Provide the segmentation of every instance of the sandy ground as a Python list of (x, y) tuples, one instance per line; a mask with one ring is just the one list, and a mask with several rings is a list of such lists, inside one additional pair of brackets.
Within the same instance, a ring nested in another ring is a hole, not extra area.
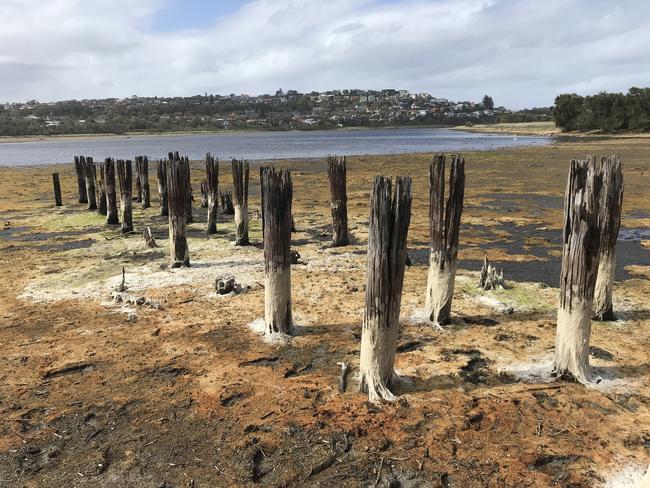
[[(467, 154), (467, 189), (452, 326), (441, 332), (424, 323), (422, 315), (427, 267), (428, 155), (353, 157), (348, 162), (349, 215), (354, 244), (331, 250), (327, 183), (324, 160), (281, 162), (293, 170), (296, 231), (292, 245), (305, 262), (292, 268), (294, 314), (298, 333), (288, 344), (266, 344), (254, 329), (263, 313), (263, 277), (257, 168), (251, 170), (251, 247), (234, 248), (232, 217), (222, 216), (217, 236), (205, 237), (205, 209), (195, 208), (196, 223), (189, 226), (191, 269), (170, 270), (166, 220), (159, 215), (155, 190), (152, 209), (133, 208), (136, 232), (150, 226), (161, 247), (147, 250), (139, 233), (124, 237), (75, 201), (76, 184), (72, 166), (0, 168), (0, 261), (3, 273), (0, 301), (0, 486), (51, 487), (381, 486), (424, 487), (633, 487), (650, 461), (650, 312), (646, 298), (650, 293), (650, 140), (612, 140), (564, 142), (546, 148), (523, 148)], [(625, 199), (615, 297), (618, 321), (593, 324), (591, 361), (602, 381), (592, 388), (550, 379), (558, 291), (562, 205), (569, 159), (591, 153), (620, 153), (625, 164)], [(413, 175), (414, 200), (408, 246), (413, 265), (406, 271), (396, 367), (407, 380), (395, 404), (370, 405), (355, 389), (363, 311), (369, 192), (375, 174)], [(485, 251), (505, 274), (507, 290), (483, 293), (476, 288), (477, 272)], [(247, 292), (222, 298), (214, 293), (215, 277), (231, 273)], [(53, 207), (50, 172), (61, 171), (65, 207)], [(339, 361), (353, 365), (346, 393), (338, 393)], [(127, 291), (121, 302), (112, 299), (125, 267)], [(222, 165), (220, 183), (232, 187), (229, 165)], [(192, 171), (196, 190), (202, 171), (198, 162)]]

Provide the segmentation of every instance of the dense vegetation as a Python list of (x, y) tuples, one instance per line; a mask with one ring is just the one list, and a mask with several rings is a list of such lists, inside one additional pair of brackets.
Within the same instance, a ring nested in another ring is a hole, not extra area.
[(650, 131), (650, 88), (630, 88), (627, 94), (602, 92), (596, 95), (583, 97), (575, 94), (562, 94), (555, 99), (554, 119), (557, 126), (564, 130), (571, 131), (592, 131), (596, 130), (607, 132), (630, 131)]

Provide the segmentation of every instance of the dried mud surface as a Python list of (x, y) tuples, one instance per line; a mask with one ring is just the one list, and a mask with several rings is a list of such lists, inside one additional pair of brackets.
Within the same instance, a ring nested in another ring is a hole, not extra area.
[[(189, 226), (190, 270), (170, 270), (165, 218), (158, 216), (155, 175), (151, 175), (153, 208), (143, 210), (134, 202), (135, 230), (150, 226), (161, 247), (147, 250), (139, 233), (124, 237), (76, 202), (73, 166), (0, 168), (0, 419), (0, 487), (176, 487), (295, 486), (470, 487), (623, 486), (621, 471), (640, 473), (650, 460), (650, 279), (650, 140), (586, 140), (547, 147), (468, 153), (466, 206), (461, 234), (460, 270), (454, 297), (454, 324), (441, 332), (422, 322), (427, 263), (427, 155), (355, 157), (348, 161), (349, 212), (354, 244), (330, 250), (328, 191), (324, 160), (279, 162), (293, 171), (296, 226), (293, 245), (305, 263), (292, 267), (293, 303), (298, 334), (287, 344), (267, 344), (249, 325), (263, 316), (263, 278), (257, 166), (251, 171), (251, 247), (234, 248), (232, 217), (220, 217), (218, 236), (205, 237), (205, 210), (194, 207), (196, 223)], [(625, 202), (615, 299), (619, 321), (592, 325), (592, 363), (603, 380), (593, 389), (548, 378), (554, 340), (563, 196), (569, 160), (587, 153), (620, 153), (625, 166)], [(355, 389), (363, 308), (369, 192), (375, 174), (413, 175), (414, 201), (408, 248), (414, 264), (406, 271), (402, 307), (402, 331), (395, 365), (406, 380), (395, 404), (370, 405)], [(503, 271), (509, 288), (498, 292), (479, 292), (476, 270), (486, 251)], [(222, 298), (214, 293), (214, 278), (231, 273), (247, 292)], [(50, 172), (60, 170), (65, 207), (52, 207)], [(346, 393), (337, 391), (341, 360), (353, 366)], [(127, 292), (118, 303), (111, 298), (125, 267)], [(220, 184), (231, 187), (229, 164), (221, 164)], [(192, 170), (197, 194), (201, 163)]]

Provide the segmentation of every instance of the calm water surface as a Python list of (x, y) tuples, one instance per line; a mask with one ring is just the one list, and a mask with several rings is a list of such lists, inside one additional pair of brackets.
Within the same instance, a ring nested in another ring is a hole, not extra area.
[(553, 139), (546, 137), (495, 135), (465, 132), (441, 128), (406, 128), (400, 129), (318, 131), (298, 132), (252, 132), (166, 136), (100, 138), (85, 140), (56, 140), (13, 143), (0, 143), (0, 165), (28, 165), (72, 162), (74, 155), (92, 156), (97, 162), (107, 157), (132, 159), (137, 155), (146, 155), (151, 159), (163, 158), (169, 151), (178, 151), (192, 159), (202, 159), (207, 151), (221, 159), (235, 158), (254, 160), (324, 157), (328, 155), (368, 155), (450, 151), (487, 150), (528, 145), (549, 145)]

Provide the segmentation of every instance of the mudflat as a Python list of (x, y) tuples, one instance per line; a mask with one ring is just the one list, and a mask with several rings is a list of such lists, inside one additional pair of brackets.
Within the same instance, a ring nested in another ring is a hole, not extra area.
[[(219, 216), (217, 236), (206, 236), (206, 210), (198, 207), (204, 163), (193, 163), (194, 223), (188, 226), (191, 268), (169, 270), (167, 219), (159, 214), (154, 165), (150, 164), (152, 207), (143, 211), (134, 201), (134, 234), (124, 236), (77, 202), (74, 165), (0, 168), (0, 345), (0, 486), (82, 486), (429, 486), (452, 487), (558, 486), (591, 487), (621, 479), (648, 466), (650, 451), (650, 139), (584, 139), (549, 146), (466, 153), (466, 194), (451, 326), (442, 331), (428, 325), (422, 312), (428, 264), (428, 154), (352, 157), (348, 159), (348, 210), (353, 244), (331, 249), (331, 224), (325, 160), (279, 161), (276, 165), (293, 170), (295, 231), (292, 248), (300, 253), (302, 263), (292, 266), (292, 296), (297, 335), (285, 344), (268, 344), (257, 331), (264, 312), (264, 264), (262, 255), (258, 167), (253, 165), (250, 184), (251, 246), (235, 248), (232, 216)], [(624, 166), (625, 190), (614, 301), (618, 321), (592, 324), (592, 362), (602, 381), (591, 388), (550, 378), (555, 330), (564, 193), (570, 159), (590, 154), (620, 153)], [(409, 237), (410, 266), (406, 269), (396, 367), (407, 380), (396, 402), (372, 406), (356, 387), (363, 306), (371, 178), (377, 175), (412, 175), (414, 196)], [(477, 286), (479, 268), (485, 254), (504, 272), (507, 289), (483, 293)], [(220, 297), (214, 290), (215, 278), (232, 274), (244, 292)], [(54, 207), (51, 172), (60, 172), (64, 207)], [(346, 392), (338, 392), (340, 361), (352, 365)], [(233, 188), (229, 162), (221, 162), (219, 184), (224, 190)], [(149, 226), (160, 247), (147, 250), (140, 232)], [(116, 295), (124, 267), (126, 291)]]

